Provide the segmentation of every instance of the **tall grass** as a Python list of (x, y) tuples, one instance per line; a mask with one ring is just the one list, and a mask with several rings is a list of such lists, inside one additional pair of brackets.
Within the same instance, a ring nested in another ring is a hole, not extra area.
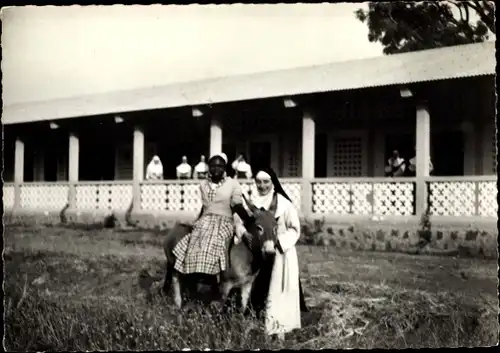
[(58, 351), (119, 350), (181, 350), (185, 348), (196, 349), (247, 349), (273, 347), (280, 348), (277, 343), (262, 335), (262, 326), (254, 319), (235, 314), (229, 318), (215, 313), (209, 308), (198, 306), (189, 311), (178, 312), (171, 306), (164, 303), (153, 307), (134, 303), (100, 298), (96, 300), (69, 301), (60, 296), (52, 297), (31, 293), (24, 300), (19, 307), (13, 305), (6, 315), (6, 330), (5, 345), (7, 350), (21, 351), (44, 350)]
[(416, 293), (405, 292), (366, 295), (366, 291), (347, 286), (343, 294), (318, 293), (322, 301), (313, 310), (313, 314), (317, 314), (317, 320), (306, 324), (302, 330), (289, 335), (286, 342), (279, 342), (263, 334), (262, 323), (251, 316), (244, 316), (238, 313), (227, 316), (221, 315), (219, 310), (210, 307), (194, 306), (189, 310), (178, 311), (162, 297), (153, 304), (124, 298), (100, 297), (72, 300), (63, 294), (29, 291), (18, 303), (11, 294), (7, 299), (5, 346), (7, 350), (21, 351), (44, 350), (57, 351), (120, 350), (181, 350), (186, 348), (195, 349), (230, 350), (267, 349), (377, 348), (486, 346), (497, 344), (498, 330), (495, 308), (483, 302), (478, 305), (468, 305), (448, 294), (434, 296), (424, 292)]
[(146, 302), (138, 281), (139, 270), (146, 264), (163, 270), (162, 252), (155, 234), (55, 229), (34, 232), (24, 227), (6, 237), (4, 294), (5, 298), (5, 349), (12, 351), (179, 350), (187, 348), (221, 350), (267, 349), (382, 348), (490, 346), (498, 343), (498, 302), (496, 298), (496, 264), (491, 262), (430, 257), (412, 257), (407, 255), (355, 254), (334, 253), (318, 247), (299, 247), (303, 285), (311, 312), (303, 315), (303, 328), (287, 336), (286, 342), (276, 341), (263, 334), (262, 323), (253, 317), (237, 314), (222, 317), (219, 310), (196, 305), (180, 312), (164, 297), (156, 295), (153, 303)]

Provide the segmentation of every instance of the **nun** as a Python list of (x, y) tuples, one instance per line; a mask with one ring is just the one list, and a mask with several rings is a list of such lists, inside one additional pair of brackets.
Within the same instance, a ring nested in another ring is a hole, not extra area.
[(208, 173), (208, 165), (205, 161), (205, 156), (203, 155), (201, 155), (200, 162), (195, 166), (193, 174), (193, 179), (204, 179), (207, 177)]
[(156, 154), (152, 159), (148, 165), (146, 169), (146, 180), (162, 180), (163, 178), (163, 166), (160, 159)]
[[(269, 251), (274, 253), (274, 256), (270, 256), (261, 269), (255, 281), (251, 296), (251, 306), (258, 316), (264, 313), (266, 335), (276, 335), (280, 339), (284, 339), (287, 332), (301, 328), (301, 312), (308, 312), (304, 298), (299, 277), (299, 268), (297, 252), (295, 246), (300, 236), (300, 220), (296, 209), (291, 200), (282, 187), (274, 171), (270, 168), (264, 168), (257, 171), (254, 177), (258, 193), (252, 198), (252, 202), (259, 208), (269, 209), (274, 194), (277, 194), (277, 207), (275, 216), (278, 222), (277, 236), (278, 240)], [(242, 221), (235, 214), (236, 237), (240, 239), (246, 231)]]
[(192, 174), (192, 167), (188, 164), (187, 157), (183, 155), (181, 164), (179, 164), (176, 168), (176, 173), (177, 179), (190, 179), (190, 178)]

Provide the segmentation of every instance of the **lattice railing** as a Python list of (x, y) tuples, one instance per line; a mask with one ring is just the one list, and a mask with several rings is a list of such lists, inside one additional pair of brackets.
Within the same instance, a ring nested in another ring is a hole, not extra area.
[(69, 185), (65, 183), (52, 183), (36, 182), (34, 183), (25, 183), (20, 186), (20, 207), (26, 209), (62, 210), (68, 203), (68, 197)]
[[(199, 186), (199, 181), (172, 181), (153, 182), (145, 182), (141, 184), (141, 210), (158, 211), (164, 210), (169, 211), (199, 211), (201, 207), (201, 200)], [(281, 182), (284, 189), (296, 207), (300, 209), (301, 203), (301, 192), (302, 188), (300, 179), (284, 179)], [(242, 187), (243, 192), (252, 200), (257, 191), (255, 184), (252, 180), (238, 180)]]
[(497, 186), (496, 177), (459, 177), (451, 178), (437, 177), (431, 178), (427, 181), (429, 185), (429, 195), (430, 211), (432, 215), (441, 216), (472, 216), (497, 217), (498, 213), (497, 192)]
[(313, 213), (345, 215), (392, 215), (399, 216), (412, 215), (414, 212), (414, 183), (412, 179), (407, 178), (399, 180), (390, 179), (364, 178), (336, 178), (322, 180), (318, 179), (314, 181), (312, 186), (313, 192)]
[(81, 209), (114, 210), (118, 210), (123, 211), (128, 209), (131, 205), (133, 194), (133, 186), (131, 182), (120, 183), (114, 182), (81, 182), (76, 185), (76, 208)]
[(10, 185), (4, 184), (3, 189), (3, 200), (4, 208), (5, 210), (9, 210), (13, 208), (14, 206), (15, 189), (14, 185)]
[[(381, 216), (409, 216), (415, 213), (415, 178), (332, 178), (330, 179), (316, 179), (312, 181), (312, 212), (318, 214)], [(475, 177), (434, 177), (426, 178), (429, 193), (428, 198), (431, 214), (435, 216), (452, 216), (459, 217), (466, 216), (497, 217), (498, 212), (496, 176), (479, 176)], [(158, 182), (144, 182), (140, 184), (141, 210), (148, 211), (181, 211), (198, 212), (202, 206), (199, 191), (199, 181), (160, 181)], [(125, 182), (80, 182), (75, 185), (77, 209), (117, 210), (124, 211), (130, 207), (133, 196), (133, 185), (131, 181)], [(20, 196), (20, 207), (28, 209), (60, 210), (68, 204), (69, 183), (22, 183), (19, 188)], [(301, 179), (280, 179), (283, 187), (298, 210), (304, 212), (301, 208), (303, 193)], [(4, 209), (11, 209), (14, 205), (15, 188), (13, 184), (5, 184), (3, 191)], [(244, 192), (252, 199), (257, 192), (255, 184), (252, 180), (245, 181), (240, 180)]]
[(174, 181), (165, 181), (161, 182), (149, 182), (141, 184), (141, 210), (160, 211), (160, 210), (175, 211), (191, 211), (198, 212), (201, 208), (201, 199), (199, 186), (199, 182), (191, 181), (184, 181), (180, 182)]

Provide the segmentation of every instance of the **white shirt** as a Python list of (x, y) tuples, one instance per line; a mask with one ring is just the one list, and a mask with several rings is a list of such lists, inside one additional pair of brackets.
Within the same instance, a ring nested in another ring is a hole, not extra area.
[[(238, 173), (245, 173), (247, 178), (249, 179), (252, 177), (252, 173), (251, 166), (247, 163), (245, 161), (241, 161), (235, 160), (232, 164), (232, 168)], [(237, 175), (234, 177), (237, 178)]]
[(186, 163), (182, 163), (178, 166), (177, 166), (176, 170), (178, 174), (178, 176), (191, 176), (192, 167), (188, 164)]
[(399, 166), (399, 167), (394, 173), (396, 176), (401, 174), (404, 172), (405, 168), (404, 159), (400, 157), (396, 157), (398, 158), (389, 158), (388, 161), (388, 165), (385, 170), (386, 170), (387, 173), (391, 173), (393, 169), (394, 168)]
[(198, 173), (204, 173), (208, 171), (208, 167), (207, 163), (204, 162), (200, 162), (195, 166), (194, 171)]

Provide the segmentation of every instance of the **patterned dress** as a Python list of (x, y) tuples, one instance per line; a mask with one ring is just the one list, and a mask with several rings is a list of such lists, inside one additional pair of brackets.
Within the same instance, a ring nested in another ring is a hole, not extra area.
[(195, 222), (192, 232), (181, 239), (172, 252), (176, 258), (174, 268), (178, 271), (185, 274), (199, 273), (215, 275), (226, 269), (227, 263), (227, 246), (233, 234), (234, 228), (234, 221), (231, 209), (235, 204), (242, 203), (242, 197), (241, 186), (233, 179), (227, 177), (218, 184), (215, 184), (208, 180), (203, 180), (200, 186), (203, 208), (204, 211), (202, 217)]

